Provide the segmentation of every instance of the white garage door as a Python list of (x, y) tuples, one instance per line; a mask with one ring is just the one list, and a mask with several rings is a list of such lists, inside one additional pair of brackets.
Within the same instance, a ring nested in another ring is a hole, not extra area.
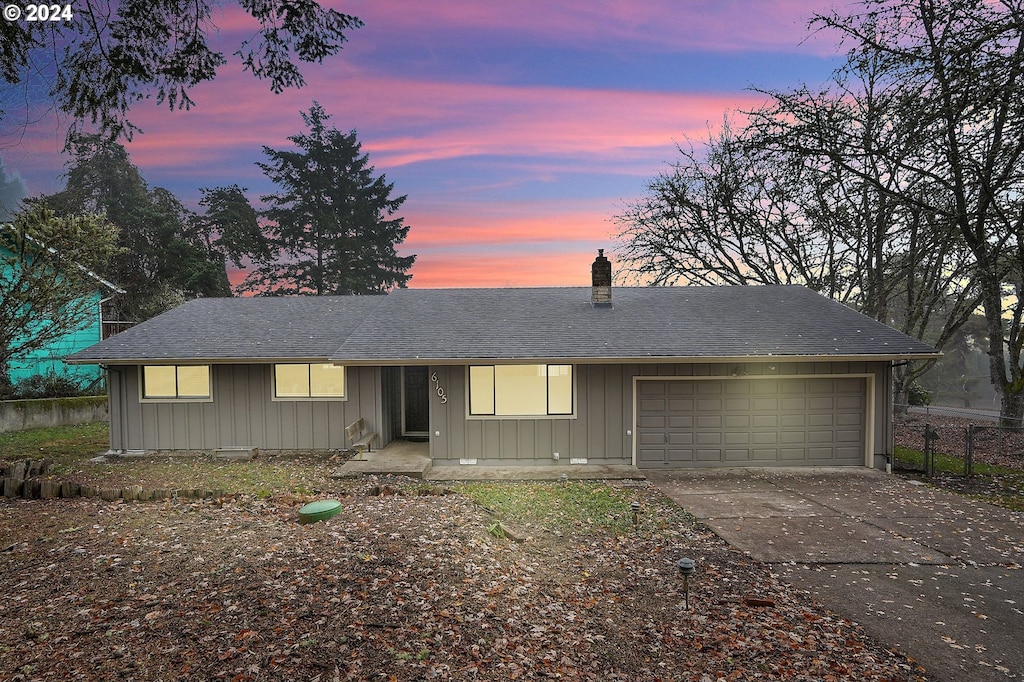
[(865, 460), (866, 382), (860, 378), (780, 378), (776, 379), (637, 380), (637, 467), (651, 469), (727, 466), (810, 466), (863, 465)]

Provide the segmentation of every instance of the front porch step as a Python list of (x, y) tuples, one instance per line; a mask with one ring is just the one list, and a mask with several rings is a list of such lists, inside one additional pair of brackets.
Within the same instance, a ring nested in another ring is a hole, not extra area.
[(405, 476), (418, 479), (424, 479), (427, 472), (430, 468), (430, 460), (424, 457), (423, 460), (414, 462), (405, 461), (399, 462), (382, 459), (376, 460), (350, 460), (341, 466), (331, 477), (336, 479), (353, 478), (365, 475), (386, 475)]

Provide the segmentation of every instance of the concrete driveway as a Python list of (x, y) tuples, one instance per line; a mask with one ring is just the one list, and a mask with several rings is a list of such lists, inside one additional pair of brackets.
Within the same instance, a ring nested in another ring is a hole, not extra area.
[(772, 566), (780, 578), (802, 590), (827, 607), (861, 624), (878, 641), (898, 648), (925, 666), (930, 679), (948, 682), (1024, 679), (1024, 515), (868, 469), (732, 469), (720, 470), (648, 473), (651, 482), (735, 547)]

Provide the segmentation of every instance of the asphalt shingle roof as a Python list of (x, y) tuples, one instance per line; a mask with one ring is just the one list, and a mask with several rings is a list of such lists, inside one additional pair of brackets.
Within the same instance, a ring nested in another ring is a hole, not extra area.
[(120, 362), (131, 360), (269, 360), (293, 358), (315, 359), (329, 357), (346, 337), (368, 317), (385, 300), (385, 296), (343, 296), (339, 297), (293, 297), (208, 298), (193, 300), (74, 354), (69, 361)]
[(801, 286), (738, 287), (671, 287), (613, 288), (613, 308), (594, 308), (590, 303), (590, 288), (474, 289), (401, 290), (389, 296), (388, 303), (337, 348), (331, 359), (342, 361), (509, 359), (539, 359), (696, 358), (791, 356), (885, 356), (935, 354), (936, 349)]
[(458, 289), (406, 289), (384, 296), (201, 299), (192, 301), (73, 355), (71, 360), (88, 362), (317, 359), (366, 364), (406, 361), (453, 361), (497, 359), (691, 359), (808, 356), (889, 358), (938, 354), (936, 349), (801, 286), (753, 287), (675, 287), (613, 288), (613, 308), (594, 308), (590, 303), (590, 288)]

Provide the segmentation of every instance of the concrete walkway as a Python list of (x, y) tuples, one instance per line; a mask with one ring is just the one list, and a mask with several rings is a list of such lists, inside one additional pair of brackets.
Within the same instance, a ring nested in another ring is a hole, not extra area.
[(925, 666), (930, 679), (950, 682), (1024, 680), (1024, 516), (866, 468), (730, 470), (646, 473), (653, 484), (735, 547), (772, 566), (781, 579), (808, 593), (828, 608), (860, 623), (877, 641), (897, 647)]

